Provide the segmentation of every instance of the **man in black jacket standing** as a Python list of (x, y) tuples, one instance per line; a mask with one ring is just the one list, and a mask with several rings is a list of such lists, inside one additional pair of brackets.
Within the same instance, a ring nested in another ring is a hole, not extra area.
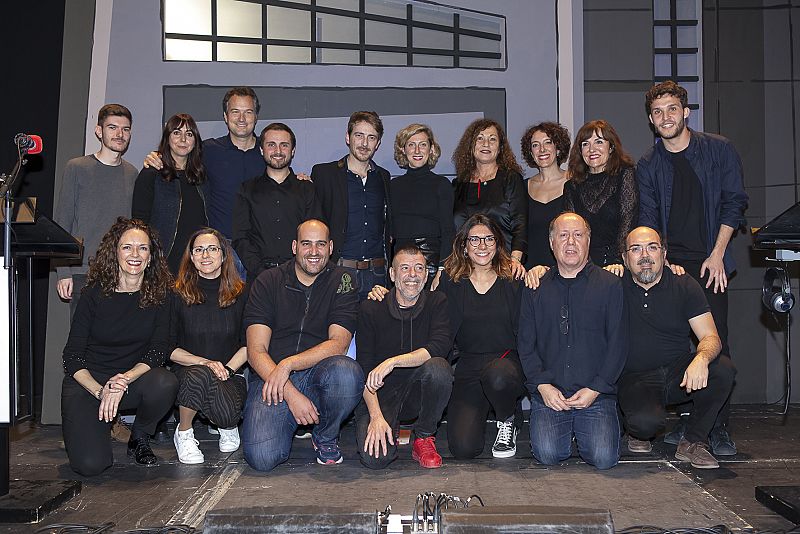
[(312, 439), (319, 464), (339, 464), (342, 460), (338, 440), (341, 424), (357, 405), (363, 392), (364, 376), (360, 366), (345, 354), (357, 324), (357, 289), (350, 274), (344, 269), (329, 265), (328, 260), (333, 246), (326, 225), (317, 219), (300, 224), (292, 249), (296, 258), (276, 268), (263, 271), (253, 283), (243, 318), (247, 339), (248, 361), (252, 368), (242, 430), (242, 440), (245, 459), (255, 470), (268, 471), (289, 458), (294, 430), (300, 425), (314, 425)]
[(397, 458), (396, 432), (400, 421), (413, 421), (414, 439), (411, 456), (424, 468), (439, 468), (443, 461), (435, 446), (435, 433), (449, 399), (453, 382), (452, 368), (445, 358), (450, 349), (450, 336), (446, 297), (443, 293), (423, 291), (427, 275), (426, 259), (418, 247), (410, 245), (396, 251), (389, 274), (396, 287), (380, 302), (369, 300), (362, 302), (359, 315), (357, 343), (357, 360), (367, 376), (362, 402), (356, 409), (356, 423), (357, 443), (362, 464), (372, 469), (382, 469)]
[(380, 144), (383, 133), (383, 125), (378, 114), (372, 111), (356, 111), (349, 119), (345, 141), (349, 148), (349, 154), (338, 161), (314, 165), (311, 176), (322, 208), (324, 221), (328, 224), (334, 245), (332, 258), (337, 264), (351, 271), (358, 284), (360, 300), (364, 300), (374, 284), (386, 285), (386, 268), (390, 251), (389, 204), (389, 172), (376, 164), (372, 159)]

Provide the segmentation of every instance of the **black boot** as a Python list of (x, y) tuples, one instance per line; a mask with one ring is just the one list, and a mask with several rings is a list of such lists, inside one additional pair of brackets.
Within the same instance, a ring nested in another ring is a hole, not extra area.
[(152, 467), (157, 466), (158, 460), (151, 448), (149, 442), (149, 437), (146, 436), (132, 439), (128, 442), (127, 449), (127, 455), (133, 459), (137, 465), (148, 467)]

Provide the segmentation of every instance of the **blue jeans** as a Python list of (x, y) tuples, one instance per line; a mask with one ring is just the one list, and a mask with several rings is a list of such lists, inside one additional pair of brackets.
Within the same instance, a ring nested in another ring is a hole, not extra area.
[(577, 443), (579, 455), (587, 463), (601, 469), (608, 469), (615, 466), (619, 460), (620, 442), (620, 431), (616, 399), (599, 396), (589, 408), (564, 411), (556, 411), (546, 406), (538, 393), (533, 393), (531, 397), (530, 428), (532, 453), (535, 459), (544, 465), (553, 465), (567, 459), (571, 454), (571, 442), (574, 434)]
[(387, 287), (387, 272), (385, 264), (384, 266), (358, 270), (359, 269), (341, 266), (349, 272), (356, 281), (359, 294), (359, 301), (364, 301), (375, 284)]
[[(309, 369), (292, 373), (290, 379), (295, 388), (308, 398), (319, 411), (319, 422), (312, 431), (313, 440), (319, 444), (329, 444), (337, 441), (342, 423), (353, 411), (362, 397), (365, 381), (363, 372), (359, 364), (345, 356), (334, 356), (325, 359)], [(254, 374), (249, 386), (242, 428), (242, 441), (245, 460), (256, 470), (269, 471), (289, 458), (293, 436), (298, 424), (285, 401), (269, 407), (262, 399), (263, 379)]]

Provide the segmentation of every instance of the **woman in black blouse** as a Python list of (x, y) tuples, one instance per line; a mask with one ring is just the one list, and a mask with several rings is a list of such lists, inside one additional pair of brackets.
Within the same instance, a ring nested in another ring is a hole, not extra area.
[(634, 162), (624, 150), (618, 135), (612, 126), (604, 120), (595, 120), (584, 124), (577, 133), (569, 158), (568, 169), (569, 181), (564, 185), (565, 209), (579, 214), (589, 223), (591, 230), (590, 255), (592, 262), (621, 276), (624, 270), (621, 257), (621, 252), (627, 235), (638, 221), (639, 203), (639, 192), (634, 170)]
[(62, 387), (62, 433), (71, 468), (77, 473), (86, 476), (98, 475), (113, 464), (110, 434), (111, 422), (120, 410), (134, 410), (136, 415), (127, 451), (137, 464), (151, 466), (158, 462), (148, 443), (158, 422), (173, 406), (177, 390), (177, 381), (174, 375), (162, 367), (167, 355), (170, 323), (168, 297), (170, 278), (158, 239), (152, 229), (140, 221), (120, 217), (102, 239), (95, 257), (90, 260), (86, 284), (75, 314), (63, 355), (65, 374)]
[(153, 167), (142, 169), (135, 183), (132, 205), (132, 216), (152, 225), (159, 233), (170, 270), (176, 276), (186, 244), (193, 232), (208, 225), (205, 200), (206, 171), (202, 161), (202, 140), (194, 119), (189, 114), (175, 114), (166, 122), (158, 149), (163, 165), (161, 171)]
[(504, 236), (497, 222), (483, 214), (476, 214), (469, 218), (456, 234), (451, 255), (445, 260), (445, 270), (438, 289), (447, 295), (452, 334), (454, 338), (455, 379), (447, 413), (448, 447), (455, 458), (469, 459), (480, 455), (484, 448), (486, 420), (490, 410), (496, 416), (498, 431), (492, 450), (493, 456), (499, 458), (514, 457), (516, 450), (516, 436), (515, 409), (519, 400), (525, 395), (524, 379), (516, 348), (516, 342), (521, 283), (514, 280), (512, 260), (505, 248)]
[(235, 268), (230, 246), (221, 233), (214, 229), (204, 228), (191, 236), (183, 256), (175, 286), (178, 301), (173, 308), (172, 333), (173, 349), (170, 358), (179, 381), (177, 401), (179, 408), (179, 425), (173, 438), (180, 462), (190, 464), (201, 463), (205, 460), (194, 437), (192, 423), (196, 413), (201, 412), (215, 425), (219, 427), (219, 451), (232, 452), (239, 448), (240, 440), (237, 427), (246, 395), (246, 384), (243, 376), (236, 373), (247, 361), (246, 347), (241, 338), (241, 320), (245, 302), (244, 285)]
[(450, 252), (454, 233), (453, 218), (453, 189), (448, 179), (431, 171), (441, 154), (441, 150), (429, 126), (420, 124), (412, 124), (399, 131), (395, 139), (394, 156), (397, 165), (408, 170), (406, 174), (393, 179), (390, 184), (390, 195), (392, 210), (392, 224), (395, 251), (412, 242), (424, 253), (428, 269), (428, 284), (438, 285), (439, 271)]
[(520, 167), (511, 149), (504, 131), (500, 124), (490, 119), (479, 119), (468, 125), (453, 155), (457, 176), (454, 182), (455, 189), (454, 222), (456, 230), (460, 229), (467, 219), (477, 213), (484, 213), (496, 221), (501, 229), (506, 247), (511, 256), (513, 278), (522, 278), (526, 272), (521, 262), (527, 247), (527, 200)]

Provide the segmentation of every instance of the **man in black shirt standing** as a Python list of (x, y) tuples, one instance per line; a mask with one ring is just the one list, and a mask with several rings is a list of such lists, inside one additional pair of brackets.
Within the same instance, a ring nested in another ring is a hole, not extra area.
[(243, 317), (243, 327), (246, 331), (248, 359), (252, 369), (242, 428), (242, 442), (245, 459), (255, 470), (268, 471), (289, 458), (294, 430), (300, 425), (313, 425), (312, 438), (319, 464), (339, 464), (342, 460), (338, 440), (341, 424), (359, 403), (364, 387), (364, 374), (356, 362), (345, 356), (357, 323), (357, 289), (349, 272), (328, 262), (333, 245), (326, 225), (317, 219), (300, 224), (292, 248), (295, 258), (276, 268), (263, 271), (253, 283)]
[(299, 224), (308, 219), (321, 217), (315, 195), (314, 184), (307, 180), (299, 180), (290, 166), (296, 149), (296, 137), (290, 127), (282, 123), (272, 123), (265, 127), (260, 134), (260, 143), (266, 165), (265, 173), (242, 183), (239, 189), (233, 214), (233, 245), (247, 271), (247, 279), (252, 280), (265, 269), (276, 267), (292, 258), (291, 244)]
[[(623, 277), (623, 282), (629, 333), (629, 350), (625, 369), (619, 383), (619, 401), (628, 437), (628, 447), (631, 452), (644, 453), (651, 451), (651, 440), (664, 429), (666, 415), (665, 404), (694, 403), (687, 424), (685, 434), (678, 444), (676, 458), (690, 462), (696, 468), (716, 469), (720, 465), (708, 450), (707, 440), (718, 414), (731, 392), (735, 371), (729, 356), (720, 355), (721, 342), (700, 284), (691, 276), (678, 276), (664, 268), (667, 252), (658, 232), (648, 227), (638, 227), (627, 236), (623, 260), (628, 270)], [(699, 340), (695, 354), (690, 350), (688, 338), (690, 328)]]
[(372, 469), (382, 469), (397, 458), (396, 432), (400, 421), (414, 421), (414, 439), (411, 456), (424, 468), (439, 468), (443, 461), (435, 446), (435, 433), (449, 400), (453, 382), (452, 368), (445, 358), (450, 349), (450, 331), (446, 296), (441, 292), (424, 291), (427, 274), (426, 260), (420, 249), (411, 244), (396, 250), (389, 273), (395, 287), (379, 302), (368, 300), (361, 303), (356, 341), (358, 362), (367, 376), (363, 400), (356, 409), (357, 444), (362, 464)]
[(619, 457), (620, 430), (617, 412), (616, 383), (623, 368), (627, 351), (627, 326), (624, 320), (622, 282), (616, 276), (591, 263), (589, 259), (590, 227), (582, 217), (574, 213), (564, 213), (551, 222), (549, 238), (557, 265), (543, 276), (538, 290), (524, 290), (519, 320), (518, 351), (531, 396), (530, 429), (533, 456), (541, 463), (551, 465), (567, 459), (571, 453), (572, 437), (576, 439), (580, 456), (588, 463), (600, 469), (609, 469), (617, 464)]

